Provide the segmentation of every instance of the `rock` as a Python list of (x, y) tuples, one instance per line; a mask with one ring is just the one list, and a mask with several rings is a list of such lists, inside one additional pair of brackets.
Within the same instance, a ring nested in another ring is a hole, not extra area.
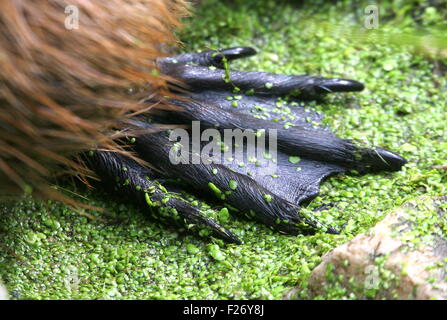
[(355, 299), (447, 299), (447, 281), (446, 277), (447, 265), (447, 196), (434, 198), (423, 197), (415, 199), (394, 210), (366, 234), (361, 234), (350, 241), (334, 249), (323, 256), (321, 264), (314, 269), (308, 281), (308, 293), (310, 297), (331, 298), (342, 296)]
[(0, 300), (8, 300), (8, 295), (6, 290), (1, 284), (0, 286)]

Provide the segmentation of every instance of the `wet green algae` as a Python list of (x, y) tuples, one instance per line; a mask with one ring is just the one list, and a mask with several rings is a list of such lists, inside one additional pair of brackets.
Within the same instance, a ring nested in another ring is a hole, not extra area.
[[(365, 83), (367, 89), (360, 93), (335, 95), (311, 105), (325, 114), (326, 122), (340, 137), (358, 139), (368, 145), (379, 145), (398, 152), (410, 161), (400, 172), (361, 176), (345, 175), (334, 177), (323, 183), (320, 194), (304, 211), (329, 203), (335, 204), (321, 211), (312, 212), (319, 220), (344, 229), (340, 235), (318, 234), (311, 236), (284, 236), (254, 221), (236, 218), (220, 207), (216, 207), (217, 218), (244, 241), (244, 245), (227, 245), (218, 240), (206, 240), (151, 221), (147, 212), (96, 191), (78, 190), (90, 203), (106, 209), (104, 213), (90, 212), (96, 219), (88, 219), (64, 205), (52, 202), (38, 202), (28, 198), (18, 203), (0, 205), (0, 275), (13, 298), (24, 299), (111, 298), (136, 299), (203, 299), (250, 298), (281, 299), (285, 292), (297, 286), (302, 287), (297, 296), (306, 298), (306, 280), (325, 252), (373, 226), (389, 211), (409, 199), (423, 195), (446, 194), (447, 171), (441, 167), (447, 162), (447, 131), (446, 126), (447, 76), (435, 71), (439, 63), (413, 52), (408, 47), (353, 41), (348, 35), (336, 37), (326, 31), (306, 32), (309, 19), (355, 28), (362, 28), (362, 6), (354, 12), (352, 6), (343, 2), (333, 5), (310, 2), (303, 7), (276, 1), (224, 1), (205, 0), (181, 37), (185, 44), (184, 51), (245, 45), (251, 45), (259, 50), (258, 56), (232, 63), (232, 68), (291, 74), (307, 73), (356, 79)], [(329, 288), (327, 297), (340, 299), (355, 298), (354, 294), (340, 288)], [(409, 21), (401, 19), (397, 26), (407, 27)], [(422, 226), (418, 229), (422, 234), (430, 230)]]

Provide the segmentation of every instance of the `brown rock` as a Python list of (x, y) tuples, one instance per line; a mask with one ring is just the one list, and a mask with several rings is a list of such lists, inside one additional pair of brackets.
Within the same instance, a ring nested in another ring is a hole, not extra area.
[(8, 298), (7, 292), (5, 288), (4, 287), (0, 285), (0, 300), (7, 300)]
[(431, 198), (423, 197), (409, 202), (390, 213), (367, 234), (361, 234), (350, 241), (336, 248), (324, 255), (321, 264), (315, 268), (310, 277), (308, 289), (311, 297), (333, 298), (339, 296), (347, 296), (352, 298), (391, 299), (447, 299), (446, 267), (447, 263), (447, 217), (445, 213), (447, 209), (447, 197)]

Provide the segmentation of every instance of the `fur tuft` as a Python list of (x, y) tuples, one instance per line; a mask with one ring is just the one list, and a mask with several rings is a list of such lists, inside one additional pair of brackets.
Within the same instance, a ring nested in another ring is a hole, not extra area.
[[(54, 199), (56, 194), (49, 186), (49, 181), (61, 173), (87, 174), (86, 168), (72, 159), (79, 153), (95, 148), (125, 152), (113, 141), (111, 132), (119, 127), (119, 121), (131, 113), (140, 112), (151, 107), (140, 101), (151, 94), (166, 94), (166, 78), (156, 72), (155, 58), (166, 55), (164, 48), (177, 42), (172, 31), (180, 26), (180, 17), (188, 12), (184, 0), (109, 0), (105, 1), (85, 0), (46, 0), (38, 1), (16, 0), (1, 0), (0, 5), (0, 191), (1, 195), (33, 190), (35, 194)], [(64, 9), (70, 5), (79, 8), (79, 29), (68, 30), (65, 26), (66, 14)]]

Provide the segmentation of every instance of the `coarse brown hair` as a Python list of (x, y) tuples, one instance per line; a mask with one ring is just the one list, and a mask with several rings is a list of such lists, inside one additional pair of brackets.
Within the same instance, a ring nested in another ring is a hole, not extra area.
[[(166, 78), (156, 71), (155, 59), (165, 54), (164, 48), (177, 42), (172, 31), (180, 26), (180, 19), (187, 11), (187, 1), (177, 0), (1, 0), (0, 5), (0, 194), (26, 191), (49, 198), (56, 198), (55, 194), (49, 183), (56, 175), (67, 172), (82, 174), (86, 169), (73, 158), (81, 152), (94, 148), (122, 151), (113, 138), (111, 132), (119, 126), (119, 121), (131, 113), (140, 112), (150, 107), (141, 102), (141, 98), (153, 94), (165, 94)], [(79, 27), (71, 30), (65, 26), (67, 6), (75, 6), (79, 12)]]

